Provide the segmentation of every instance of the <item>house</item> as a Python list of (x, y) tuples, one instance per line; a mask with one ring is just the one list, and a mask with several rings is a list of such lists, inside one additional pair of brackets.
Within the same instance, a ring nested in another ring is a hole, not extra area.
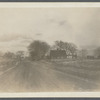
[(60, 58), (66, 58), (67, 57), (66, 52), (65, 50), (61, 50), (57, 49), (58, 50), (50, 50), (50, 58), (53, 59), (51, 58), (56, 59), (60, 59), (58, 58), (62, 59)]

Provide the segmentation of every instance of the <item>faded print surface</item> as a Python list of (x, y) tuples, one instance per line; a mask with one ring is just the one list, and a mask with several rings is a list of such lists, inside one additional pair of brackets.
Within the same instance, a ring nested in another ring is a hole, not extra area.
[(100, 8), (73, 8), (68, 8), (0, 8), (0, 92), (57, 92), (75, 92), (86, 91), (86, 92), (90, 91), (94, 92), (95, 91), (100, 91), (100, 53)]

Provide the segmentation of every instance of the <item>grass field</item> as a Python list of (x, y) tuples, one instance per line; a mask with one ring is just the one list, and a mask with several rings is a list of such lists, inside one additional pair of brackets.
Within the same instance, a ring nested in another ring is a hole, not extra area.
[[(77, 81), (76, 84), (76, 90), (80, 87), (82, 91), (89, 91), (93, 89), (94, 90), (96, 90), (96, 87), (99, 91), (100, 89), (99, 90), (100, 86), (99, 88), (100, 80), (100, 60), (83, 60), (69, 61), (66, 60), (62, 61), (53, 61), (53, 64), (56, 66), (52, 68), (63, 73), (65, 73), (65, 74), (70, 76), (71, 79), (72, 77), (73, 82), (72, 80), (73, 84), (76, 80)], [(83, 82), (83, 83), (80, 81), (78, 80), (82, 80)]]
[(77, 60), (75, 61), (70, 61), (66, 62), (68, 61), (64, 61), (58, 62), (60, 61), (56, 62), (58, 61), (54, 62), (53, 63), (58, 67), (55, 67), (56, 69), (61, 71), (69, 73), (70, 71), (71, 73), (72, 74), (76, 76), (89, 79), (89, 80), (94, 79), (95, 80), (100, 79), (98, 76), (100, 75), (100, 60)]

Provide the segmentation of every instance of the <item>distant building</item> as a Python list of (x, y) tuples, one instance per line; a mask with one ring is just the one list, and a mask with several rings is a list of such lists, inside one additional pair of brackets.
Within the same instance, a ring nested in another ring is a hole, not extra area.
[(57, 49), (58, 50), (50, 50), (50, 56), (51, 60), (53, 58), (57, 59), (60, 58), (66, 58), (67, 57), (66, 52), (65, 50), (61, 50)]
[(92, 55), (87, 55), (87, 59), (93, 59), (96, 58)]
[(59, 48), (51, 50), (50, 50), (46, 53), (45, 57), (51, 59), (64, 59), (69, 58), (67, 59), (77, 58), (77, 52), (72, 54), (68, 49), (67, 51), (63, 49), (57, 49)]

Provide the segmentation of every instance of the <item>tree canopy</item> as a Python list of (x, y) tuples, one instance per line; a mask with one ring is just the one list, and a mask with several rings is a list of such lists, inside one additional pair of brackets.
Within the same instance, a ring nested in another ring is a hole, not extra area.
[(75, 54), (77, 50), (77, 46), (73, 43), (66, 42), (60, 41), (55, 41), (55, 46), (53, 47), (57, 47), (56, 48), (65, 50), (69, 52), (73, 55)]
[(28, 46), (28, 51), (29, 49), (30, 56), (32, 59), (33, 60), (39, 60), (43, 58), (48, 51), (50, 47), (47, 43), (43, 41), (36, 40), (34, 41)]

